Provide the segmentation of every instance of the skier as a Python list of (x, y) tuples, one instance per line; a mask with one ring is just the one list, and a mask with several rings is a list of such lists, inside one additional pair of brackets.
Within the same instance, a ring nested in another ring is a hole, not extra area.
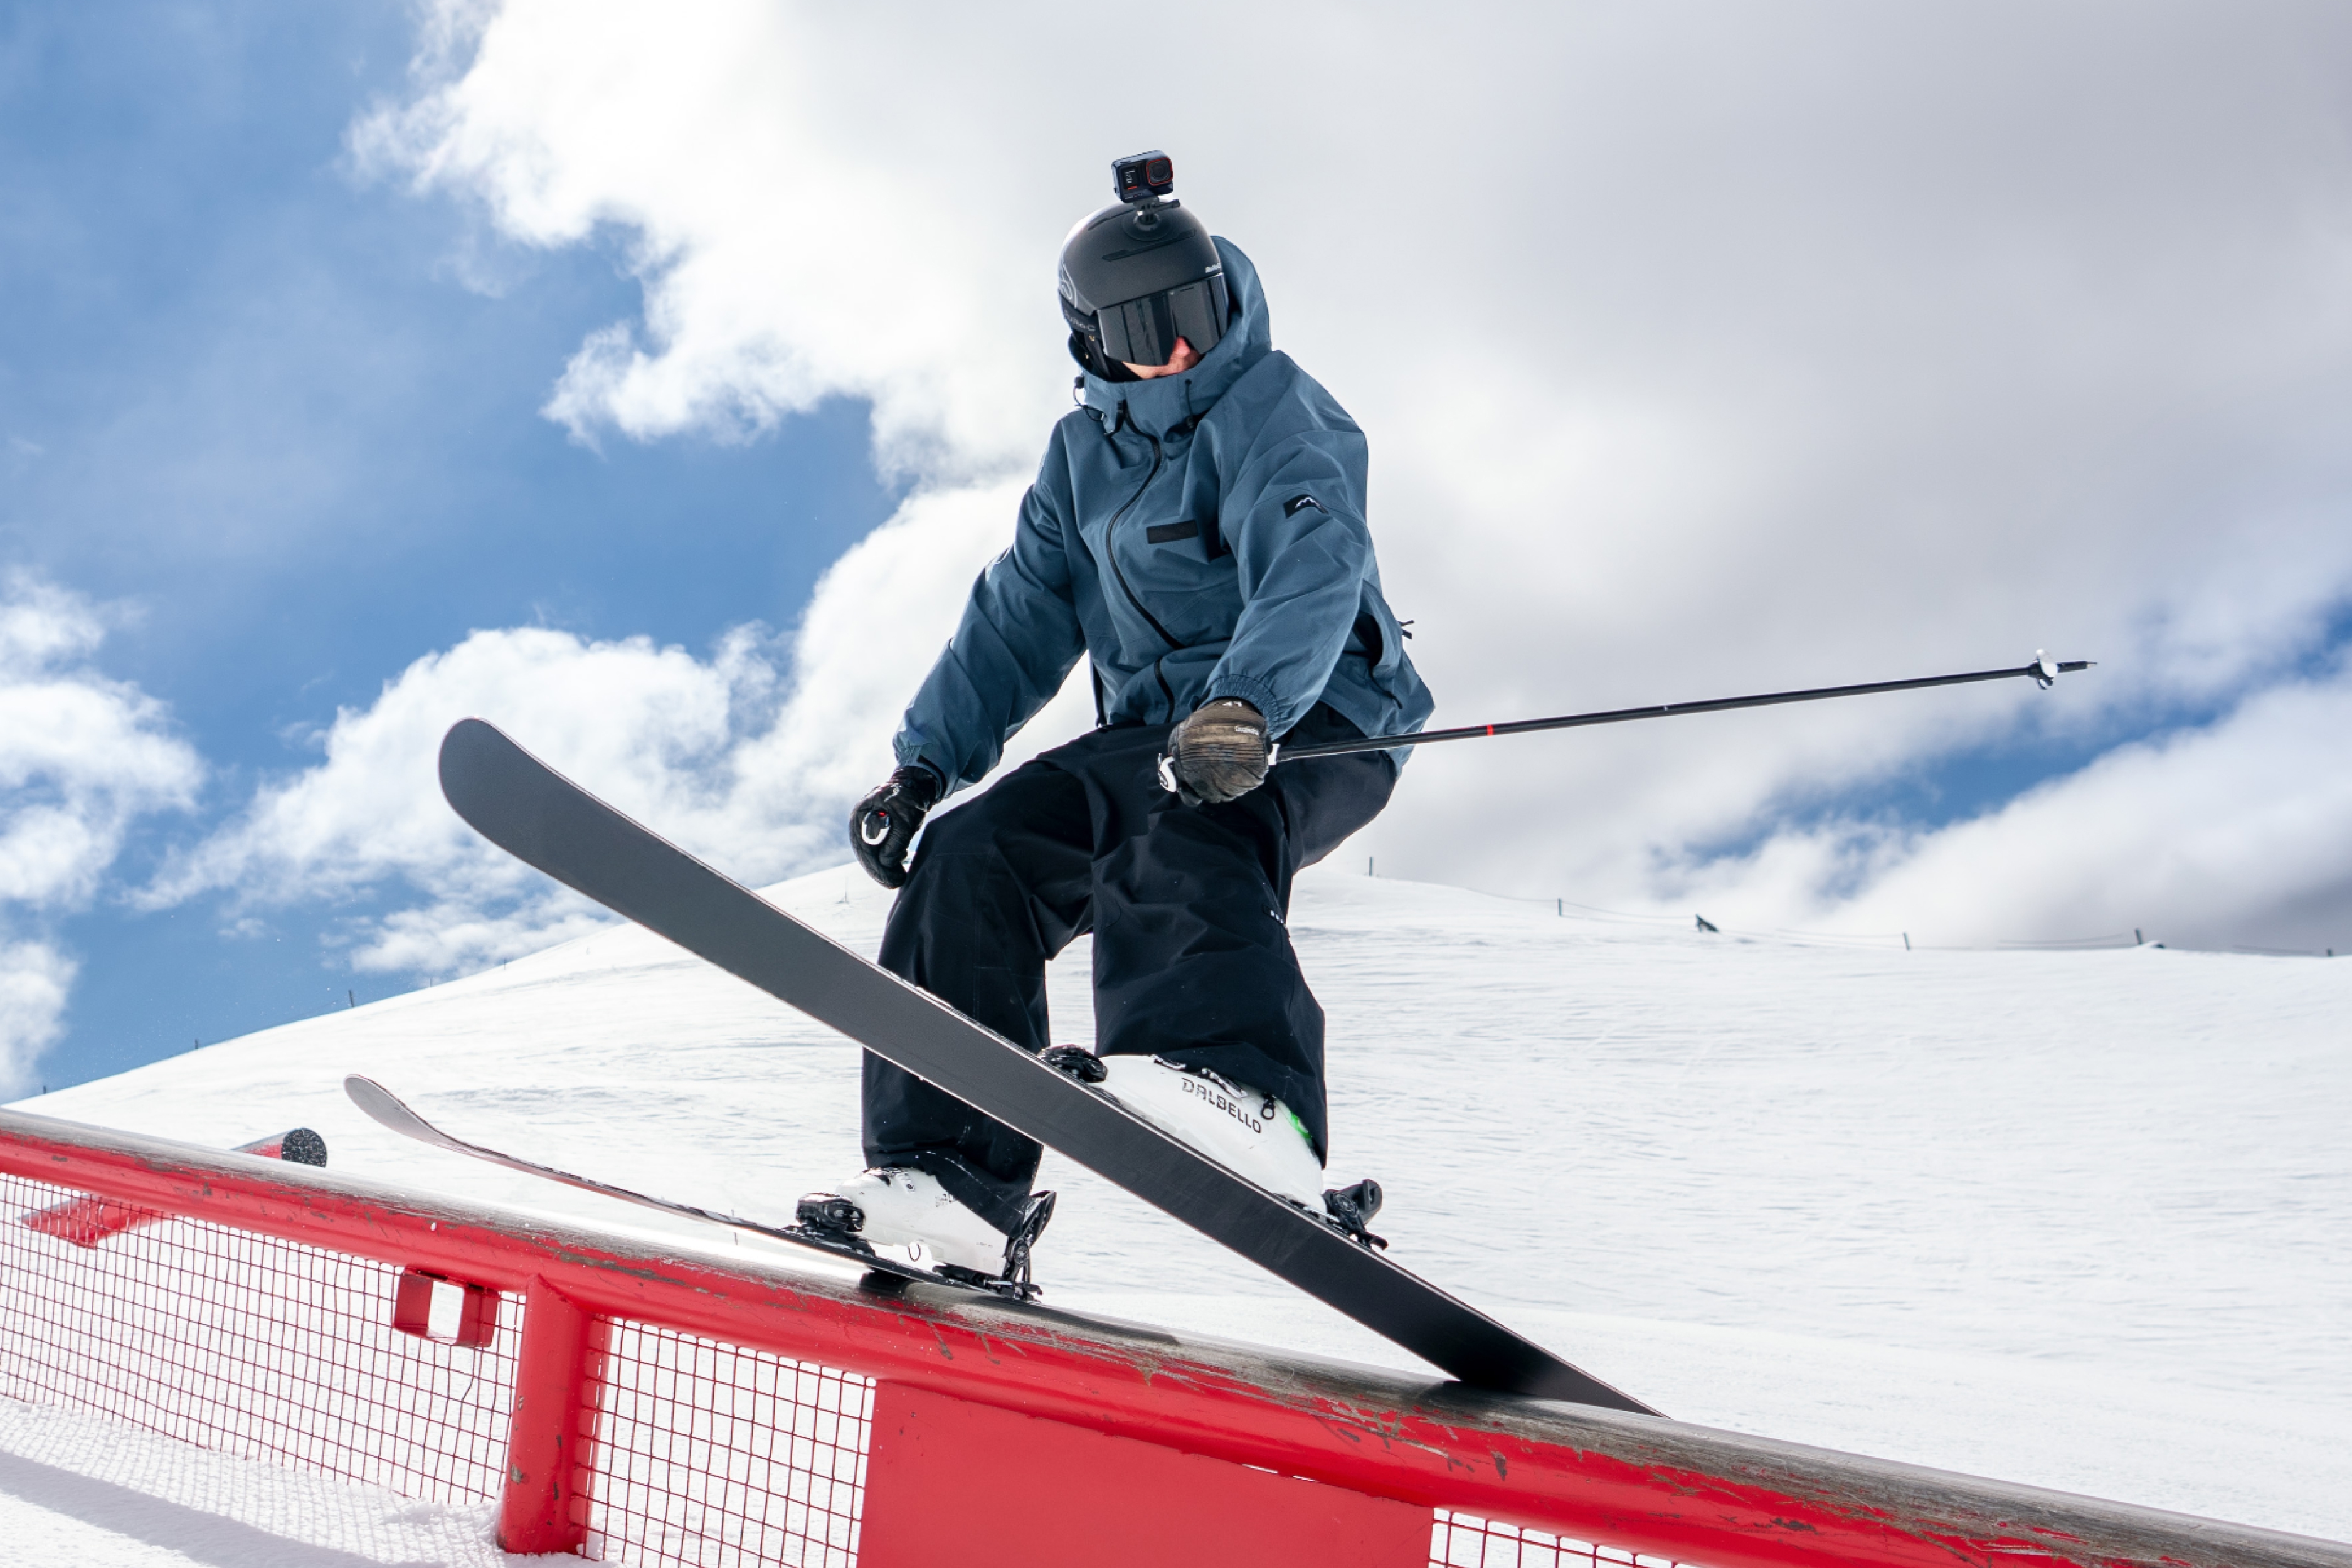
[[(1173, 199), (1171, 161), (1153, 152), (1114, 163), (1115, 202), (1079, 222), (1064, 243), (1058, 277), (1079, 405), (1057, 423), (1007, 550), (979, 576), (955, 633), (909, 705), (894, 742), (898, 769), (852, 812), (850, 840), (862, 865), (897, 898), (879, 953), (882, 965), (1032, 1051), (1048, 1046), (1045, 964), (1079, 934), (1092, 932), (1097, 1047), (1047, 1050), (1046, 1058), (1265, 1188), (1360, 1233), (1380, 1199), (1371, 1182), (1326, 1195), (1322, 1012), (1307, 987), (1284, 925), (1293, 879), (1383, 809), (1397, 779), (1401, 752), (1368, 752), (1270, 769), (1273, 746), (1420, 730), (1433, 708), (1383, 595), (1366, 521), (1366, 437), (1327, 391), (1271, 344), (1268, 309), (1252, 263)], [(864, 1173), (800, 1203), (801, 1223), (901, 1247), (949, 1271), (1009, 1277), (1050, 1215), (1052, 1194), (1031, 1193), (1041, 1146), (870, 1053), (864, 1059)], [(1089, 658), (1098, 727), (1031, 761), (915, 836), (945, 796), (985, 776), (1081, 657)]]

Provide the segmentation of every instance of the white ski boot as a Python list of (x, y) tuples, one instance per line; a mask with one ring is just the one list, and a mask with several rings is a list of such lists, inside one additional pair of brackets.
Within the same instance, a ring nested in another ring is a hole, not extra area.
[(1020, 1258), (1013, 1257), (1013, 1240), (953, 1196), (929, 1173), (909, 1168), (869, 1169), (827, 1193), (812, 1194), (799, 1200), (798, 1223), (811, 1229), (854, 1236), (871, 1245), (906, 1247), (910, 1261), (993, 1279), (1011, 1279), (1016, 1267), (1025, 1272), (1028, 1244), (1034, 1244), (1052, 1209), (1053, 1194), (1040, 1194), (1031, 1200), (1029, 1218), (1022, 1228)]
[(1163, 1058), (1120, 1055), (1099, 1058), (1107, 1075), (1100, 1087), (1131, 1111), (1259, 1186), (1314, 1212), (1323, 1212), (1323, 1171), (1303, 1123), (1280, 1100), (1203, 1068), (1185, 1067)]
[(1369, 1247), (1386, 1247), (1387, 1242), (1368, 1228), (1383, 1202), (1380, 1185), (1368, 1178), (1342, 1189), (1326, 1190), (1323, 1171), (1303, 1123), (1279, 1099), (1202, 1068), (1182, 1066), (1165, 1058), (1124, 1055), (1099, 1057), (1079, 1046), (1061, 1046), (1041, 1053), (1046, 1064), (1103, 1091), (1130, 1111), (1225, 1167), (1330, 1224)]

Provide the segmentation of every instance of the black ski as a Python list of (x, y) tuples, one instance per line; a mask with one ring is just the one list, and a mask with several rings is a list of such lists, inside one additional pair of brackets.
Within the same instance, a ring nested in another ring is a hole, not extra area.
[(1344, 1235), (1330, 1224), (1255, 1186), (1021, 1048), (820, 933), (606, 805), (537, 761), (488, 722), (468, 719), (451, 728), (440, 750), (443, 792), (463, 819), (509, 853), (847, 1036), (887, 1059), (1067, 1156), (1456, 1377), (1478, 1388), (1658, 1414)]
[(343, 1082), (348, 1096), (359, 1109), (387, 1129), (428, 1144), (516, 1171), (675, 1215), (705, 1221), (797, 1244), (900, 1278), (969, 1288), (1023, 1300), (1037, 1295), (1024, 1255), (1013, 1279), (992, 1280), (965, 1270), (950, 1275), (881, 1255), (856, 1237), (797, 1226), (774, 1226), (667, 1200), (517, 1157), (455, 1137), (427, 1121), (378, 1082), (361, 1075), (349, 1075)]

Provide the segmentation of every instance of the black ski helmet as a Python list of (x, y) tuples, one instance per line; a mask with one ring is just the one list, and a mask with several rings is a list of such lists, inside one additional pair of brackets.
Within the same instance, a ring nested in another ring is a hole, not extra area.
[(1172, 162), (1155, 150), (1114, 162), (1114, 187), (1121, 201), (1081, 219), (1066, 238), (1060, 257), (1059, 290), (1064, 313), (1073, 330), (1070, 350), (1084, 368), (1117, 382), (1130, 379), (1121, 362), (1157, 366), (1172, 357), (1180, 335), (1204, 356), (1223, 336), (1231, 307), (1221, 259), (1204, 225), (1172, 198)]

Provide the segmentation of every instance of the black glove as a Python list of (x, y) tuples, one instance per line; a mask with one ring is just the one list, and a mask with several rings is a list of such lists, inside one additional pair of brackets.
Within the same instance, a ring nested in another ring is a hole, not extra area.
[(1267, 721), (1255, 708), (1244, 700), (1227, 698), (1205, 703), (1175, 726), (1169, 738), (1169, 750), (1161, 763), (1162, 784), (1174, 790), (1186, 805), (1218, 804), (1236, 799), (1263, 783), (1268, 772), (1270, 752)]
[(928, 767), (915, 764), (896, 769), (889, 781), (866, 796), (852, 812), (849, 836), (853, 848), (863, 868), (884, 888), (897, 889), (906, 882), (909, 847), (924, 818), (944, 792), (940, 780)]

